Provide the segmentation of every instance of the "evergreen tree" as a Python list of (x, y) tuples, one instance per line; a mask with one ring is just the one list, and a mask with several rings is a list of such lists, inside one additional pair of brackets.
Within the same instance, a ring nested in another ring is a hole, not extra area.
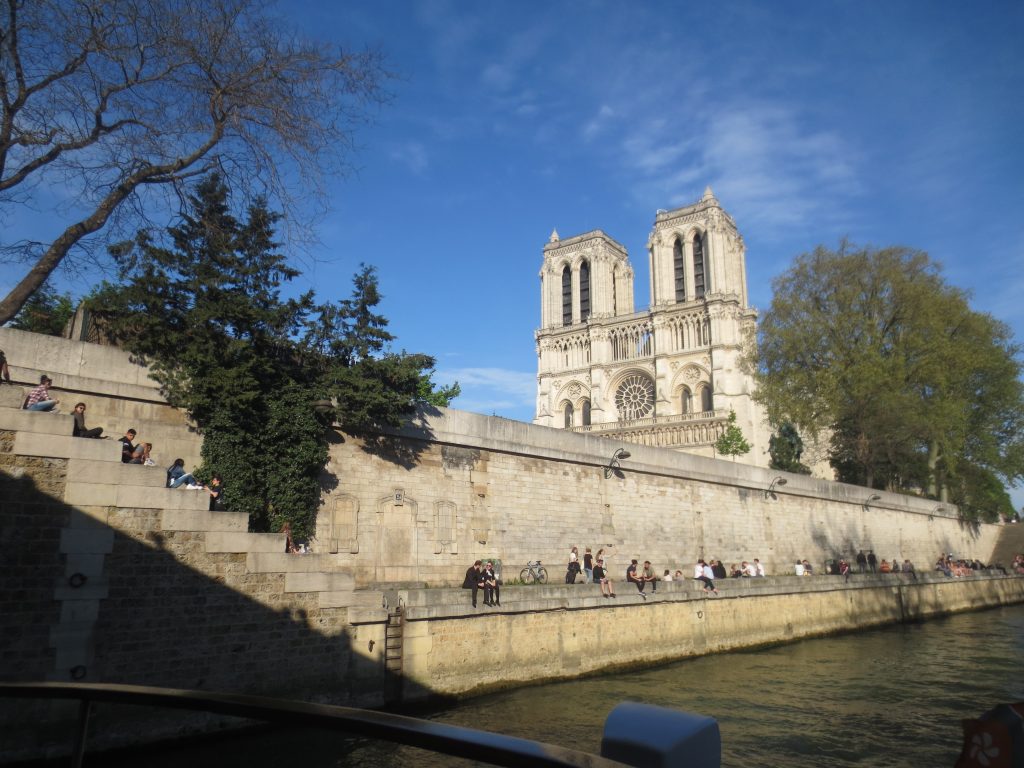
[[(320, 491), (319, 476), (327, 461), (326, 429), (335, 417), (348, 432), (366, 431), (379, 424), (396, 424), (420, 402), (434, 362), (429, 356), (390, 353), (386, 319), (374, 312), (380, 297), (374, 268), (364, 266), (355, 277), (352, 297), (336, 304), (316, 304), (312, 291), (286, 300), (280, 290), (298, 274), (278, 250), (274, 238), (275, 215), (258, 199), (240, 221), (231, 213), (227, 186), (215, 175), (198, 184), (180, 224), (170, 228), (166, 245), (145, 233), (115, 251), (124, 266), (124, 285), (103, 287), (91, 301), (96, 312), (114, 336), (148, 363), (171, 404), (186, 409), (204, 433), (202, 477), (216, 471), (225, 479), (225, 501), (231, 510), (248, 512), (254, 530), (276, 530), (287, 520), (298, 537), (312, 534)], [(336, 412), (317, 411), (313, 403), (331, 398), (337, 403)], [(429, 393), (443, 400), (448, 390)]]
[(736, 456), (746, 454), (751, 450), (751, 446), (744, 436), (740, 427), (736, 424), (737, 418), (734, 411), (730, 410), (727, 427), (715, 444), (717, 454), (731, 456), (734, 461)]
[(45, 283), (39, 290), (32, 294), (18, 313), (9, 324), (12, 328), (59, 337), (76, 311), (70, 294), (57, 292), (49, 283)]

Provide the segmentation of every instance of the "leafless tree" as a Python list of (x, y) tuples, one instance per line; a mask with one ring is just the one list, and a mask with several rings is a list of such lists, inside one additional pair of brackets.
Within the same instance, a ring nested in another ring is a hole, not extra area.
[[(323, 200), (323, 180), (344, 169), (355, 125), (366, 117), (386, 75), (376, 52), (335, 50), (296, 36), (259, 0), (6, 0), (0, 21), (0, 216), (7, 220), (25, 210), (53, 210), (61, 215), (58, 233), (37, 242), (0, 243), (7, 258), (17, 253), (30, 266), (24, 278), (0, 303), (0, 324), (7, 322), (70, 254), (86, 246), (90, 235), (121, 222), (135, 224), (146, 210), (180, 189), (181, 181), (218, 169), (242, 193), (263, 195), (287, 214), (296, 214), (296, 201)], [(58, 188), (60, 205), (50, 205)]]

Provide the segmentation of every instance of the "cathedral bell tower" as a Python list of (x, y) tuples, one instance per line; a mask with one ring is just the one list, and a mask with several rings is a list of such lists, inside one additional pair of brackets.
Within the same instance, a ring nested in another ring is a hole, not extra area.
[(541, 273), (541, 328), (535, 333), (538, 353), (538, 391), (535, 424), (604, 434), (619, 439), (713, 456), (715, 442), (724, 431), (730, 411), (736, 411), (738, 423), (753, 447), (746, 463), (767, 464), (767, 426), (751, 396), (754, 383), (739, 367), (741, 348), (756, 324), (756, 311), (748, 306), (744, 243), (734, 223), (708, 187), (699, 201), (683, 208), (658, 212), (648, 241), (651, 308), (640, 312), (634, 310), (633, 271), (625, 248), (600, 230), (562, 240), (555, 231), (545, 247)]

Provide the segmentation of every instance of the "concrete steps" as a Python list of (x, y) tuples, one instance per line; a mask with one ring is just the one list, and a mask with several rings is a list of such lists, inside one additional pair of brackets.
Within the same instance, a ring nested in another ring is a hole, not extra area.
[[(71, 436), (74, 422), (72, 416), (51, 412), (37, 412), (5, 407), (0, 407), (0, 430), (7, 430), (67, 436)], [(6, 386), (0, 389), (5, 394), (10, 391)]]
[(82, 483), (128, 485), (162, 489), (166, 487), (166, 470), (161, 467), (151, 467), (106, 461), (73, 458), (68, 460), (67, 473), (67, 483)]
[[(248, 514), (222, 511), (209, 511), (208, 506), (201, 510), (171, 509), (164, 509), (161, 516), (161, 526), (164, 531), (210, 532), (225, 532), (248, 533)], [(198, 491), (186, 491), (180, 492), (199, 494), (203, 496), (208, 500), (209, 496)]]
[(73, 506), (110, 506), (122, 508), (157, 509), (175, 510), (175, 509), (201, 511), (209, 509), (209, 494), (199, 491), (159, 487), (96, 483), (68, 482), (65, 489), (64, 502)]
[[(102, 440), (70, 437), (70, 428), (65, 435), (50, 434), (38, 432), (20, 431), (16, 433), (12, 452), (19, 455), (55, 458), (84, 459), (99, 461), (121, 462), (121, 444), (114, 440)], [(44, 414), (32, 414), (43, 418), (61, 418)]]

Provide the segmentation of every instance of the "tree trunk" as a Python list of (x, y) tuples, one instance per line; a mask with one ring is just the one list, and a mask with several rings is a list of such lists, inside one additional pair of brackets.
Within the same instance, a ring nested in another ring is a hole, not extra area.
[(939, 450), (937, 441), (933, 439), (929, 442), (927, 464), (928, 471), (927, 492), (928, 496), (932, 498), (937, 498), (938, 493), (937, 470), (939, 455)]

